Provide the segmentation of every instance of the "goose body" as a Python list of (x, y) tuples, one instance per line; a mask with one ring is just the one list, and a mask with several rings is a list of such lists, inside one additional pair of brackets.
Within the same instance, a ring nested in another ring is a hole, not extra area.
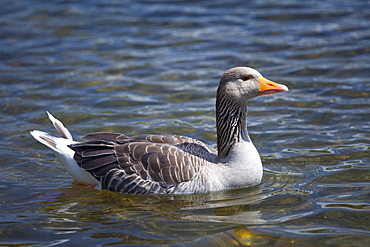
[(59, 138), (38, 130), (30, 131), (33, 137), (50, 148), (67, 171), (76, 181), (94, 185), (100, 188), (117, 192), (134, 194), (201, 193), (239, 187), (256, 185), (261, 182), (263, 170), (259, 154), (249, 137), (246, 126), (247, 104), (248, 100), (259, 95), (288, 91), (286, 86), (267, 80), (257, 70), (247, 67), (236, 67), (225, 72), (222, 77), (217, 91), (216, 108), (217, 141), (218, 151), (198, 140), (184, 136), (174, 135), (141, 135), (130, 137), (123, 134), (101, 132), (88, 134), (84, 138), (88, 140), (84, 142), (75, 142), (70, 133), (61, 122), (48, 113), (49, 118), (61, 136)]

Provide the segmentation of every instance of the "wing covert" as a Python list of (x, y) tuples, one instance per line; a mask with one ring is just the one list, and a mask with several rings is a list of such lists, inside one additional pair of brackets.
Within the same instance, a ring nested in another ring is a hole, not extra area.
[[(187, 141), (200, 142), (190, 138), (178, 136), (162, 135), (143, 135), (131, 137), (116, 133), (93, 133), (86, 136), (90, 141), (69, 145), (75, 152), (74, 158), (81, 168), (89, 172), (101, 182), (103, 188), (109, 189), (115, 191), (129, 193), (133, 192), (141, 194), (150, 193), (165, 193), (168, 189), (176, 187), (179, 184), (190, 181), (194, 176), (196, 171), (199, 169), (194, 163), (195, 156), (186, 149)], [(209, 152), (206, 145), (202, 143), (202, 152)], [(197, 143), (194, 145), (201, 145)]]

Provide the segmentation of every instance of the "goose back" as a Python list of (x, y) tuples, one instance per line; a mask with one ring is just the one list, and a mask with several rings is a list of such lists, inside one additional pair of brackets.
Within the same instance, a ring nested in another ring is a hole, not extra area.
[(117, 192), (140, 194), (157, 194), (174, 193), (178, 190), (183, 190), (187, 183), (196, 178), (200, 168), (209, 163), (217, 163), (217, 151), (203, 143), (195, 139), (183, 136), (161, 135), (140, 135), (132, 137), (117, 133), (93, 133), (84, 137), (90, 141), (69, 145), (75, 152), (74, 158), (82, 169), (86, 170), (101, 182), (101, 188)]

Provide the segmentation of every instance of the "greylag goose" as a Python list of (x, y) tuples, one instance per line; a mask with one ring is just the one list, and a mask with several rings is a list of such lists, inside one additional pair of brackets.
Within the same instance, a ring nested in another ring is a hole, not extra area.
[(246, 186), (258, 185), (261, 181), (263, 172), (261, 159), (248, 134), (246, 126), (247, 103), (251, 98), (262, 95), (288, 91), (287, 86), (273, 82), (264, 78), (257, 70), (246, 67), (236, 67), (225, 72), (221, 78), (217, 92), (216, 105), (216, 119), (218, 152), (213, 148), (196, 139), (177, 135), (140, 135), (131, 137), (118, 133), (108, 133), (104, 132), (92, 133), (85, 136), (88, 141), (84, 142), (75, 142), (70, 133), (61, 122), (48, 113), (49, 118), (61, 136), (57, 137), (37, 130), (31, 131), (33, 137), (50, 148), (67, 171), (76, 181), (94, 185), (98, 188), (124, 193), (137, 194), (170, 194), (202, 193)]

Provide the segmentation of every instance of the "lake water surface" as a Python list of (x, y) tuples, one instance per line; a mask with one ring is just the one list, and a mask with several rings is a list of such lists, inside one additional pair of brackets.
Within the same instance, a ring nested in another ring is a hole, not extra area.
[[(113, 246), (117, 245), (226, 246), (368, 246), (370, 235), (370, 22), (369, 0), (350, 0), (300, 1), (296, 0), (228, 1), (213, 0), (195, 1), (114, 1), (84, 0), (78, 1), (4, 0), (0, 9), (0, 138), (0, 246)], [(29, 131), (35, 129), (55, 133), (46, 116), (46, 109), (63, 121), (78, 141), (85, 134), (96, 131), (121, 132), (130, 135), (149, 133), (180, 134), (195, 137), (215, 147), (215, 94), (219, 79), (223, 72), (234, 66), (249, 66), (258, 69), (265, 77), (288, 86), (289, 92), (259, 97), (250, 101), (248, 119), (249, 132), (262, 157), (264, 168), (263, 182), (259, 186), (198, 195), (170, 195), (134, 196), (96, 190), (85, 185), (75, 183), (58, 162), (50, 150), (38, 143), (30, 136)]]

